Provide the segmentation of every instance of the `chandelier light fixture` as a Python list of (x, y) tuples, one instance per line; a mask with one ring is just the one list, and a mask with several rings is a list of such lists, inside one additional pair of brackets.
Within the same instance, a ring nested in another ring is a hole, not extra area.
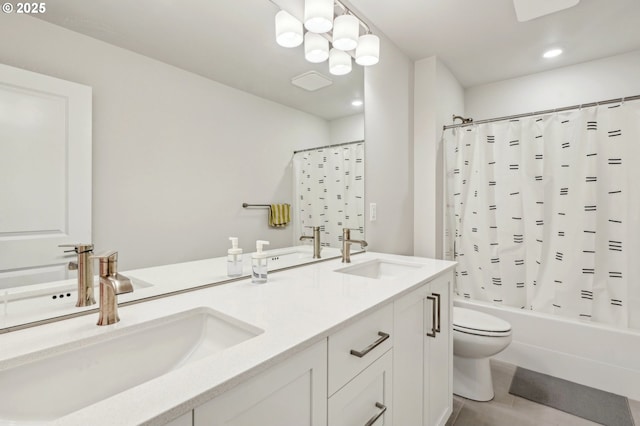
[(358, 65), (369, 66), (377, 64), (379, 60), (380, 41), (378, 36), (372, 34), (367, 24), (338, 0), (305, 0), (304, 17), (304, 24), (284, 10), (278, 12), (275, 19), (276, 41), (281, 47), (294, 48), (304, 43), (304, 52), (306, 60), (313, 63), (320, 63), (329, 60), (329, 73), (336, 75), (345, 75), (352, 71), (352, 58)]

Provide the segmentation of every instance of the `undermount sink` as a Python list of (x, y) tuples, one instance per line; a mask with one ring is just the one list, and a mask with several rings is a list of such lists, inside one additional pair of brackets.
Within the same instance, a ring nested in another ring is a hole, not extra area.
[(197, 308), (188, 311), (129, 327), (111, 331), (106, 334), (67, 344), (45, 351), (34, 360), (11, 359), (0, 364), (0, 424), (27, 424), (54, 420), (121, 392), (175, 370), (185, 365), (238, 344), (260, 334), (263, 330), (207, 308)]
[(337, 272), (369, 278), (385, 280), (396, 279), (415, 270), (424, 266), (424, 265), (417, 263), (390, 261), (391, 260), (374, 259), (335, 270)]

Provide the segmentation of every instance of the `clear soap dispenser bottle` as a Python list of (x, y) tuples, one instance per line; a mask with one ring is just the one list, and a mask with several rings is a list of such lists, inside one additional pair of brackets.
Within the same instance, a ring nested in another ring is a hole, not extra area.
[(256, 252), (252, 256), (252, 283), (267, 283), (267, 254), (262, 251), (264, 245), (268, 245), (270, 243), (268, 241), (258, 240), (256, 242)]
[(238, 237), (228, 237), (232, 244), (232, 248), (228, 249), (227, 264), (227, 275), (230, 277), (237, 277), (242, 275), (243, 269), (242, 255), (243, 251), (241, 248), (238, 248)]

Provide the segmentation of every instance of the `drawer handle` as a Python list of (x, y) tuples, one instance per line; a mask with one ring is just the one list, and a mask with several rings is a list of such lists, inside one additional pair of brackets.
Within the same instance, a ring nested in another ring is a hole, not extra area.
[(387, 408), (385, 405), (378, 402), (377, 401), (374, 405), (382, 411), (379, 412), (370, 419), (365, 425), (366, 426), (371, 426), (386, 412)]
[(432, 293), (432, 295), (436, 297), (437, 301), (437, 321), (435, 331), (439, 333), (440, 331), (441, 333), (441, 295), (437, 293)]
[(432, 303), (432, 316), (431, 331), (430, 333), (426, 333), (427, 336), (435, 338), (437, 330), (436, 329), (437, 316), (436, 309), (436, 298), (432, 296), (427, 296), (427, 299), (431, 301)]
[(368, 354), (370, 351), (374, 349), (389, 338), (391, 336), (390, 335), (381, 331), (379, 331), (377, 335), (381, 337), (378, 339), (370, 345), (361, 351), (353, 350), (353, 348), (350, 352), (350, 354), (355, 356), (361, 358)]

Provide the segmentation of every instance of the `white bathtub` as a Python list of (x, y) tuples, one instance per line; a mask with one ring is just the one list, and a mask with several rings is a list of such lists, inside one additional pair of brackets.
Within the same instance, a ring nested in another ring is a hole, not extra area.
[(462, 298), (454, 298), (454, 305), (477, 310), (499, 317), (512, 323), (513, 341), (505, 351), (497, 355), (495, 359), (592, 387), (625, 396), (635, 400), (640, 400), (640, 330), (620, 329), (609, 326), (570, 320), (552, 315), (494, 305)]

